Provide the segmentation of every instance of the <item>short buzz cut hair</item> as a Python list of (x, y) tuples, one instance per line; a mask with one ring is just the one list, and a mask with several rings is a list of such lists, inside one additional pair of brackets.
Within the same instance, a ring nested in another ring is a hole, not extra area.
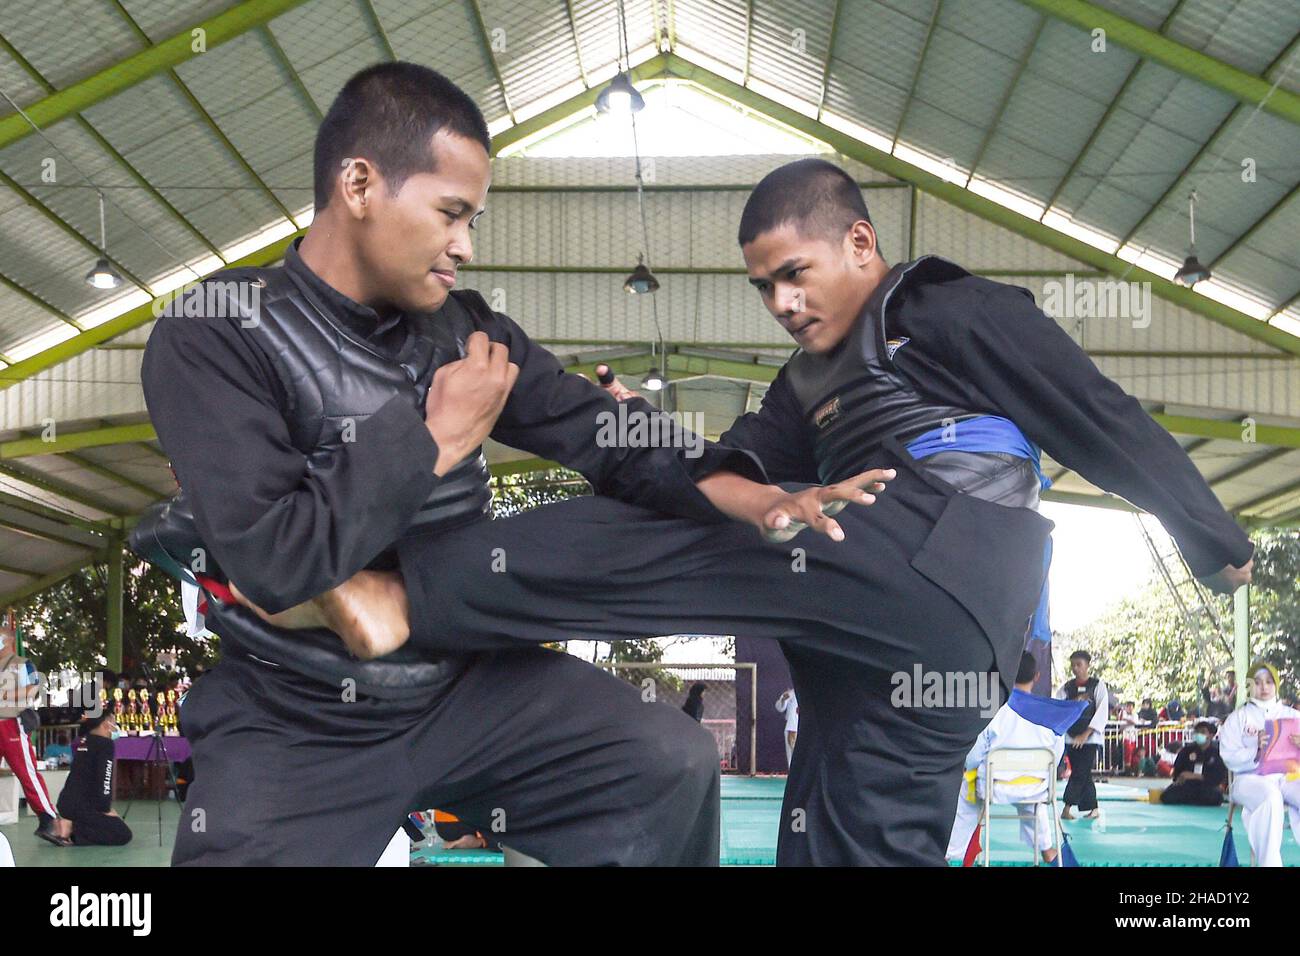
[(484, 116), (470, 97), (442, 74), (418, 64), (398, 61), (377, 64), (352, 75), (335, 99), (317, 131), (314, 150), (314, 202), (317, 213), (327, 207), (345, 159), (360, 156), (372, 161), (383, 175), (390, 193), (394, 195), (411, 175), (437, 169), (430, 140), (443, 129), (478, 142), (490, 153), (491, 142)]
[(1015, 684), (1022, 684), (1034, 681), (1039, 672), (1038, 664), (1033, 655), (1028, 651), (1023, 651), (1016, 677)]
[(752, 191), (743, 209), (738, 232), (738, 243), (743, 247), (764, 233), (787, 224), (793, 225), (802, 236), (831, 239), (838, 242), (856, 221), (872, 222), (859, 186), (847, 172), (832, 163), (820, 158), (805, 158), (781, 166), (766, 175)]
[(1077, 659), (1081, 659), (1089, 663), (1091, 662), (1091, 656), (1089, 652), (1085, 650), (1077, 650), (1071, 654), (1069, 659), (1071, 663)]

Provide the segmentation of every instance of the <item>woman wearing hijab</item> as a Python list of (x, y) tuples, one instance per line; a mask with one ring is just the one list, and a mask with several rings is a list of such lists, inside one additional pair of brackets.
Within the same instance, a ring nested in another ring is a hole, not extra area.
[(113, 742), (119, 734), (113, 713), (106, 707), (99, 716), (83, 719), (80, 737), (75, 748), (71, 770), (58, 801), (58, 809), (62, 818), (55, 823), (59, 836), (76, 845), (124, 845), (132, 839), (131, 829), (112, 809), (115, 750)]
[(681, 709), (699, 723), (703, 719), (704, 705), (702, 697), (706, 689), (706, 684), (696, 682), (690, 689), (687, 698)]
[[(1263, 734), (1267, 721), (1300, 717), (1300, 712), (1283, 704), (1277, 695), (1278, 680), (1276, 668), (1271, 664), (1261, 661), (1252, 666), (1253, 692), (1251, 699), (1227, 718), (1219, 735), (1220, 754), (1228, 768), (1235, 773), (1230, 792), (1231, 800), (1245, 809), (1243, 816), (1250, 844), (1259, 866), (1280, 868), (1284, 809), (1289, 813), (1293, 835), (1300, 841), (1300, 776), (1286, 773), (1258, 773), (1261, 752), (1268, 740)], [(1300, 748), (1300, 734), (1291, 733), (1289, 742)]]

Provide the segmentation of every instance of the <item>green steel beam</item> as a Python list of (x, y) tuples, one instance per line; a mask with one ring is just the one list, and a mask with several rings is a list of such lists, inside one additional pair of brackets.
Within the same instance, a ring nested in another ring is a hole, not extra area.
[[(181, 213), (105, 138), (85, 118), (78, 114), (74, 118), (80, 129), (93, 139), (98, 146), (129, 174), (135, 184), (161, 206), (195, 238), (213, 254), (220, 257), (220, 251)], [(57, 93), (57, 89), (1, 35), (0, 48), (6, 51), (37, 84), (49, 95)]]
[(913, 101), (916, 88), (922, 72), (926, 56), (941, 12), (943, 0), (936, 0), (935, 6), (930, 19), (908, 90), (892, 139), (891, 152), (896, 149)]
[(64, 546), (94, 550), (96, 546), (40, 529), (35, 529), (19, 524), (14, 523), (8, 519), (0, 518), (0, 528), (7, 530), (16, 534), (46, 541)]
[(1300, 124), (1300, 96), (1284, 88), (1271, 89), (1272, 85), (1267, 79), (1245, 71), (1165, 37), (1159, 33), (1085, 0), (1019, 0), (1023, 4), (1089, 32), (1100, 27), (1105, 31), (1107, 42), (1114, 42), (1146, 58), (1230, 95), (1251, 106), (1263, 104), (1262, 108), (1294, 123)]
[(382, 24), (370, 0), (361, 0), (361, 4), (367, 18), (379, 39), (390, 61), (396, 61), (398, 57)]
[[(823, 66), (821, 89), (817, 109), (816, 118), (820, 121), (822, 116), (827, 94), (834, 48), (839, 24), (839, 17), (841, 6), (841, 0), (834, 0), (826, 54)], [(752, 15), (752, 2), (751, 4), (751, 17)]]
[(11, 464), (0, 465), (0, 474), (8, 476), (78, 504), (112, 516), (121, 514), (121, 507), (94, 496), (84, 490), (37, 472), (33, 469)]
[(1256, 469), (1292, 452), (1294, 449), (1284, 447), (1278, 448), (1253, 456), (1243, 463), (1233, 467), (1209, 480), (1208, 483), (1212, 488)]
[(677, 45), (676, 30), (675, 5), (674, 0), (667, 0), (668, 4), (668, 21), (670, 49), (675, 49)]
[[(156, 306), (164, 305), (170, 300), (166, 297), (160, 297), (128, 311), (117, 317), (39, 353), (0, 370), (0, 391), (11, 386), (74, 356), (154, 320)], [(302, 229), (249, 254), (222, 267), (262, 267), (283, 258), (285, 250), (293, 240), (305, 234), (306, 230)]]
[(1300, 491), (1300, 479), (1279, 488), (1275, 488), (1234, 506), (1232, 510), (1238, 513), (1250, 508), (1255, 507)]
[(1254, 234), (1265, 225), (1290, 202), (1300, 191), (1300, 183), (1297, 183), (1283, 196), (1244, 231), (1235, 238), (1224, 250), (1219, 253), (1209, 265), (1211, 269), (1218, 268), (1224, 260), (1245, 243)]
[(108, 669), (120, 673), (122, 668), (124, 593), (124, 562), (123, 543), (120, 537), (114, 537), (108, 545), (107, 553), (106, 622), (107, 638), (106, 655)]
[(84, 456), (71, 453), (62, 453), (61, 457), (77, 465), (77, 466), (132, 490), (146, 497), (151, 503), (166, 499), (170, 496), (128, 477)]
[(1003, 97), (985, 131), (967, 177), (966, 184), (967, 188), (973, 180), (976, 172), (997, 129), (1008, 105), (1035, 49), (1039, 38), (1048, 21), (1048, 17), (1040, 16), (1037, 26), (1018, 63), (1015, 71), (1007, 84)]
[(512, 123), (517, 123), (515, 109), (511, 103), (502, 72), (491, 47), (491, 39), (478, 0), (468, 0), (478, 30), (483, 52), (500, 89), (503, 100)]
[(10, 507), (36, 517), (95, 535), (104, 535), (109, 528), (113, 519), (109, 521), (98, 522), (83, 518), (71, 513), (53, 508), (39, 501), (6, 492), (0, 491), (0, 505)]
[[(167, 72), (176, 88), (211, 132), (223, 145), (225, 149), (251, 180), (282, 214), (289, 221), (294, 222), (292, 215), (221, 129), (208, 111), (199, 101), (174, 69), (167, 68)], [(109, 0), (121, 17), (146, 47), (152, 44), (151, 40), (119, 0)]]
[(886, 153), (680, 58), (671, 55), (669, 64), (673, 75), (690, 80), (829, 144), (837, 151), (900, 180), (907, 181), (949, 203), (1075, 259), (1117, 276), (1124, 275), (1131, 281), (1149, 282), (1154, 293), (1165, 299), (1200, 314), (1221, 325), (1286, 352), (1300, 356), (1299, 338), (1112, 255)]
[(43, 310), (48, 311), (63, 322), (83, 332), (85, 328), (76, 320), (60, 309), (47, 302), (6, 276), (0, 274), (0, 284), (9, 289)]
[(153, 426), (147, 423), (93, 429), (56, 435), (54, 441), (46, 441), (40, 437), (26, 437), (0, 443), (0, 460), (65, 453), (91, 447), (154, 440), (156, 436)]
[(36, 579), (42, 577), (39, 573), (28, 570), (15, 567), (4, 564), (0, 564), (0, 573), (11, 574), (9, 575), (28, 577)]
[(299, 74), (275, 37), (269, 25), (264, 25), (259, 32), (271, 47), (277, 61), (297, 90), (302, 100), (313, 114), (318, 124), (324, 119), (324, 114), (305, 85)]
[[(1150, 416), (1168, 431), (1174, 434), (1205, 437), (1225, 441), (1242, 442), (1243, 427), (1240, 421), (1224, 421), (1187, 416), (1175, 416), (1162, 413), (1154, 413)], [(1300, 428), (1259, 424), (1255, 428), (1255, 440), (1260, 445), (1284, 447), (1291, 449), (1300, 448)]]
[[(1053, 208), (1058, 198), (1094, 143), (1103, 128), (1123, 99), (1130, 86), (1140, 72), (1144, 61), (1139, 58), (1127, 75), (1123, 83), (1117, 92), (1111, 99), (1099, 121), (1095, 124), (1090, 134), (1048, 199), (1040, 220)], [(1158, 31), (1163, 34), (1180, 12), (1186, 0), (1178, 0), (1164, 19)]]
[(0, 182), (14, 192), (26, 203), (74, 241), (86, 248), (94, 257), (104, 254), (122, 276), (143, 290), (148, 290), (148, 286), (123, 265), (120, 261), (100, 249), (99, 245), (88, 238), (50, 209), (30, 192), (6, 173), (0, 170)]
[(31, 596), (39, 593), (57, 584), (88, 566), (104, 560), (104, 554), (98, 550), (94, 555), (70, 563), (21, 588), (0, 595), (0, 608), (10, 606)]
[[(178, 32), (165, 40), (117, 62), (96, 73), (24, 107), (23, 111), (40, 128), (47, 128), (63, 118), (80, 112), (154, 75), (199, 55), (193, 49), (193, 31), (203, 29), (209, 50), (242, 34), (305, 2), (305, 0), (247, 0), (233, 8)], [(0, 119), (0, 149), (34, 132), (24, 116), (14, 114)]]

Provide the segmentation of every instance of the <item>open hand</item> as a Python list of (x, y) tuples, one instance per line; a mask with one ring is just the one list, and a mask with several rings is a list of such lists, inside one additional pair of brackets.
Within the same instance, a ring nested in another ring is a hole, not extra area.
[(1217, 572), (1199, 580), (1213, 591), (1222, 594), (1232, 594), (1240, 587), (1250, 583), (1252, 574), (1253, 558), (1240, 568), (1229, 565)]
[(885, 490), (885, 483), (896, 475), (894, 469), (872, 469), (841, 482), (830, 485), (810, 487), (797, 492), (783, 492), (763, 516), (760, 527), (766, 539), (775, 543), (786, 542), (808, 527), (837, 541), (843, 541), (845, 536), (842, 527), (832, 518), (850, 503), (869, 505), (875, 502), (875, 494)]

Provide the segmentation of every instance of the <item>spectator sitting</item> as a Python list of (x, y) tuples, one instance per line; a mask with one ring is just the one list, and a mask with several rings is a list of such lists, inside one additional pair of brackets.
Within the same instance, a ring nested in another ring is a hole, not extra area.
[(1144, 777), (1153, 777), (1157, 775), (1158, 769), (1156, 761), (1151, 757), (1145, 748), (1139, 747), (1136, 752), (1136, 759), (1137, 775)]
[(1206, 702), (1205, 717), (1222, 722), (1232, 710), (1224, 697), (1220, 688), (1216, 687), (1208, 687), (1203, 689), (1203, 696)]
[(1159, 716), (1153, 707), (1151, 698), (1144, 698), (1142, 701), (1142, 706), (1137, 715), (1139, 721), (1142, 726), (1150, 727), (1154, 727), (1158, 721)]
[(1214, 739), (1216, 728), (1208, 720), (1195, 724), (1193, 741), (1181, 749), (1174, 764), (1173, 782), (1161, 795), (1161, 803), (1183, 805), (1216, 806), (1221, 805), (1229, 774), (1219, 754), (1217, 743)]

